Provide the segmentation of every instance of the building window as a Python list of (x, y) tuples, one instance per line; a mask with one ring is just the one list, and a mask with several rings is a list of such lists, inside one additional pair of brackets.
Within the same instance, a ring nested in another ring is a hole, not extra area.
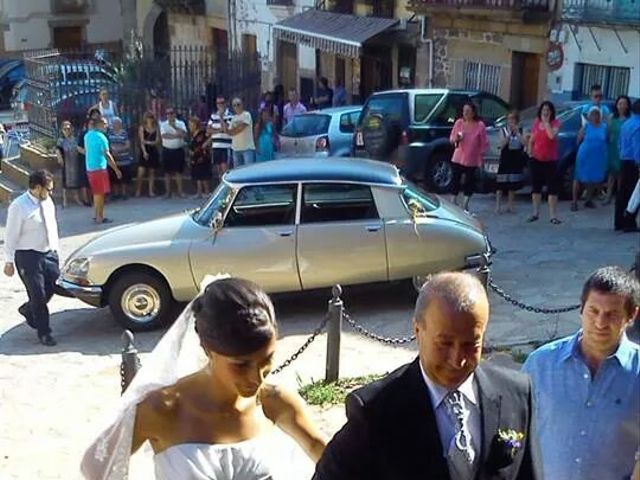
[(630, 68), (606, 66), (581, 63), (577, 63), (574, 78), (574, 91), (577, 98), (581, 98), (588, 97), (590, 93), (590, 87), (595, 84), (601, 84), (605, 98), (615, 98), (619, 95), (628, 94), (630, 75)]
[(464, 88), (472, 90), (480, 90), (497, 95), (500, 90), (501, 66), (493, 65), (470, 61), (464, 61), (463, 77), (464, 83)]

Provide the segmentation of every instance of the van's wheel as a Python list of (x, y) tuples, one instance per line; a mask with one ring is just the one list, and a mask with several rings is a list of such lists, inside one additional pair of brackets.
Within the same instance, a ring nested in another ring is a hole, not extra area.
[(436, 152), (428, 161), (424, 176), (424, 183), (428, 191), (431, 191), (437, 193), (448, 193), (452, 187), (453, 179), (453, 170), (450, 158), (452, 156), (446, 152)]
[(146, 331), (158, 328), (173, 320), (175, 302), (165, 281), (158, 276), (147, 272), (131, 272), (123, 275), (115, 281), (109, 292), (108, 303), (111, 311), (116, 321), (125, 328), (134, 331)]

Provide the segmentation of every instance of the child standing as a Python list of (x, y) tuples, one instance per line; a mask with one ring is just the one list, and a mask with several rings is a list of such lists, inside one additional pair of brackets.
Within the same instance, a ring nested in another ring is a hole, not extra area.
[(519, 124), (519, 113), (516, 111), (511, 111), (507, 117), (507, 125), (501, 129), (500, 145), (501, 149), (500, 160), (497, 178), (496, 205), (496, 214), (502, 214), (501, 207), (503, 194), (508, 196), (506, 212), (514, 213), (514, 203), (515, 191), (522, 187), (523, 179), (523, 171), (526, 161), (525, 146), (526, 142)]

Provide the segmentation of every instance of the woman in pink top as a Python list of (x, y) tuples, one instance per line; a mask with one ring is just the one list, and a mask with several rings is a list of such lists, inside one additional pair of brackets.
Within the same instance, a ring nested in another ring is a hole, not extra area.
[(531, 159), (532, 198), (533, 212), (527, 221), (532, 222), (539, 220), (542, 187), (546, 184), (550, 217), (550, 222), (557, 225), (561, 223), (556, 214), (556, 210), (558, 195), (558, 187), (559, 177), (557, 165), (558, 155), (558, 140), (557, 136), (560, 128), (560, 122), (555, 117), (555, 108), (552, 102), (546, 101), (539, 106), (537, 118), (533, 123), (529, 148)]
[(469, 201), (473, 192), (476, 170), (483, 164), (483, 155), (489, 148), (485, 124), (479, 120), (476, 107), (472, 102), (463, 104), (462, 117), (456, 121), (450, 136), (450, 141), (455, 147), (452, 159), (453, 177), (452, 185), (453, 203), (458, 204), (457, 199), (460, 189), (462, 176), (464, 176), (463, 189), (464, 198), (463, 209), (468, 210)]

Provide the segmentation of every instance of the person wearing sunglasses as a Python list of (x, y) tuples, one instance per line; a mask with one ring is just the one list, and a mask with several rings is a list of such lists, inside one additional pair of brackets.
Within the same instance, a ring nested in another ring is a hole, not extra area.
[(598, 84), (593, 84), (590, 89), (590, 101), (583, 105), (581, 109), (582, 123), (583, 128), (589, 122), (588, 117), (589, 113), (593, 107), (597, 107), (600, 110), (603, 122), (607, 123), (611, 115), (611, 112), (607, 105), (602, 104), (603, 96), (602, 86)]
[(54, 186), (53, 175), (45, 170), (38, 170), (29, 175), (29, 189), (13, 201), (8, 208), (5, 239), (5, 257), (4, 274), (10, 278), (17, 272), (27, 291), (28, 301), (18, 308), (18, 312), (25, 318), (27, 324), (36, 331), (40, 343), (46, 346), (55, 346), (56, 342), (51, 335), (50, 318), (47, 304), (53, 295), (56, 281), (60, 275), (58, 254), (59, 238), (55, 207), (51, 197)]
[(227, 134), (231, 136), (234, 167), (239, 167), (255, 163), (256, 159), (256, 149), (253, 132), (253, 121), (250, 112), (244, 110), (242, 101), (238, 98), (233, 98), (232, 105), (235, 114), (232, 118), (230, 128), (223, 123), (223, 128)]

